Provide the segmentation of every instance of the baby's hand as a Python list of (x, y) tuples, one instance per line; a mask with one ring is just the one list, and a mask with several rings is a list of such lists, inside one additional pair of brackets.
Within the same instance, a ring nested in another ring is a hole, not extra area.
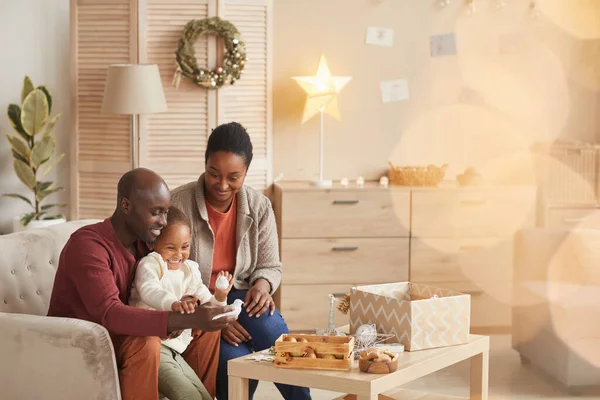
[(233, 277), (230, 273), (225, 271), (220, 271), (217, 277), (217, 280), (215, 284), (215, 298), (219, 301), (223, 302), (227, 300), (227, 295), (232, 288), (233, 284)]
[(171, 308), (173, 312), (177, 312), (183, 314), (190, 314), (194, 313), (195, 307), (195, 301), (191, 300), (185, 300), (183, 301), (179, 301), (173, 302), (172, 306)]

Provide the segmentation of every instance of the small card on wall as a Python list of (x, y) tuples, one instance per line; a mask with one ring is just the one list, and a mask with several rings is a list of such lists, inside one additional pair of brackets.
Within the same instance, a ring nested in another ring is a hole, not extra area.
[(431, 46), (431, 56), (434, 57), (446, 55), (452, 55), (457, 53), (455, 35), (452, 33), (448, 34), (438, 35), (431, 36), (430, 44)]
[(385, 103), (400, 101), (409, 99), (409, 94), (408, 81), (405, 79), (398, 79), (400, 80), (386, 81), (381, 82), (381, 86), (382, 102)]
[(367, 27), (366, 43), (369, 44), (382, 46), (386, 46), (390, 47), (393, 46), (394, 38), (394, 30), (390, 29), (381, 28), (373, 27)]

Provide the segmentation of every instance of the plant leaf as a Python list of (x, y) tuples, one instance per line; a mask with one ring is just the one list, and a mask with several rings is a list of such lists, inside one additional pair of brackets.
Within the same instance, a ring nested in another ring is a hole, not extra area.
[(13, 166), (17, 176), (28, 188), (33, 189), (36, 185), (36, 180), (33, 171), (30, 166), (26, 163), (21, 161), (22, 160), (14, 159)]
[(22, 88), (21, 95), (21, 102), (23, 103), (25, 99), (30, 92), (34, 90), (34, 86), (32, 80), (27, 76), (25, 76)]
[(44, 211), (48, 210), (54, 207), (57, 207), (62, 208), (67, 206), (67, 204), (47, 204), (49, 205), (45, 205), (41, 206), (41, 210)]
[(26, 202), (32, 207), (34, 207), (34, 206), (30, 199), (29, 199), (22, 195), (18, 194), (10, 193), (12, 194), (5, 194), (2, 196), (7, 197), (16, 198), (21, 199)]
[(56, 147), (55, 140), (53, 136), (46, 136), (35, 144), (31, 153), (31, 161), (34, 168), (36, 169), (50, 158), (54, 152)]
[(41, 85), (36, 88), (44, 92), (45, 95), (47, 99), (48, 105), (48, 116), (51, 112), (52, 106), (52, 98), (49, 91), (45, 86)]
[(45, 220), (51, 220), (56, 219), (65, 218), (64, 215), (60, 214), (55, 214), (57, 215), (53, 215), (42, 218)]
[(21, 123), (24, 129), (30, 136), (34, 136), (42, 130), (48, 118), (49, 112), (49, 108), (46, 95), (41, 89), (35, 89), (30, 93), (28, 94), (23, 103), (21, 114)]
[(42, 182), (38, 181), (37, 184), (37, 188), (38, 192), (40, 191), (44, 191), (50, 189), (53, 184), (52, 182)]
[(15, 136), (7, 135), (6, 136), (7, 138), (10, 143), (13, 150), (23, 157), (23, 159), (27, 160), (27, 164), (29, 164), (29, 162), (31, 155), (31, 151), (28, 146), (27, 144), (23, 143), (23, 141)]
[(64, 188), (62, 187), (58, 187), (56, 188), (50, 189), (40, 192), (38, 192), (37, 197), (38, 201), (40, 201), (40, 202), (45, 198), (51, 194), (57, 192), (64, 190)]
[(23, 127), (21, 123), (21, 109), (19, 105), (13, 104), (9, 104), (7, 111), (7, 114), (12, 127), (16, 131), (27, 141), (29, 141), (30, 137), (26, 132)]
[(26, 164), (29, 165), (30, 165), (30, 161), (26, 159), (19, 154), (13, 149), (11, 149), (12, 154), (15, 159), (21, 161)]
[(60, 113), (56, 115), (47, 123), (45, 131), (44, 133), (44, 137), (49, 136), (54, 128), (54, 127), (63, 114)]
[(66, 153), (63, 153), (58, 156), (53, 158), (47, 165), (46, 163), (46, 168), (42, 174), (40, 178), (41, 179), (43, 180), (53, 168), (55, 166), (64, 158), (65, 154)]
[(20, 220), (22, 225), (25, 226), (27, 226), (34, 218), (36, 214), (35, 211), (34, 212), (28, 213), (22, 216), (21, 220)]

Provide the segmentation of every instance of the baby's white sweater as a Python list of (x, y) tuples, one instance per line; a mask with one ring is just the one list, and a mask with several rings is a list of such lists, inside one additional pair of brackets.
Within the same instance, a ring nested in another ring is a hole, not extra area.
[[(185, 295), (193, 295), (197, 296), (201, 304), (211, 301), (220, 305), (224, 305), (228, 303), (217, 301), (202, 281), (198, 264), (191, 260), (186, 260), (178, 270), (183, 273), (173, 274), (178, 271), (169, 271), (166, 263), (158, 253), (152, 252), (140, 260), (137, 267), (129, 304), (136, 307), (164, 311), (170, 311), (173, 303), (180, 300)], [(162, 340), (163, 344), (182, 354), (192, 340), (191, 329), (186, 329), (178, 338)]]

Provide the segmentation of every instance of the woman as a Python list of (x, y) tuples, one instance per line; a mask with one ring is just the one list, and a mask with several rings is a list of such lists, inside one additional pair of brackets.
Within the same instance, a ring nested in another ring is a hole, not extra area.
[[(217, 377), (217, 399), (224, 400), (228, 399), (227, 361), (238, 357), (269, 348), (280, 335), (289, 331), (280, 313), (276, 310), (272, 295), (280, 284), (282, 271), (279, 258), (277, 233), (274, 215), (269, 199), (260, 192), (243, 184), (253, 156), (251, 139), (243, 126), (233, 122), (218, 126), (210, 135), (205, 155), (205, 173), (200, 176), (197, 182), (192, 182), (173, 190), (171, 204), (181, 209), (191, 218), (193, 242), (190, 258), (199, 264), (203, 280), (213, 291), (219, 271), (227, 271), (233, 275), (234, 287), (228, 295), (228, 304), (239, 298), (244, 301), (244, 308), (237, 321), (221, 332), (219, 367)], [(277, 384), (278, 389), (285, 399), (310, 399), (309, 389)], [(250, 381), (250, 399), (255, 392), (258, 382)]]

